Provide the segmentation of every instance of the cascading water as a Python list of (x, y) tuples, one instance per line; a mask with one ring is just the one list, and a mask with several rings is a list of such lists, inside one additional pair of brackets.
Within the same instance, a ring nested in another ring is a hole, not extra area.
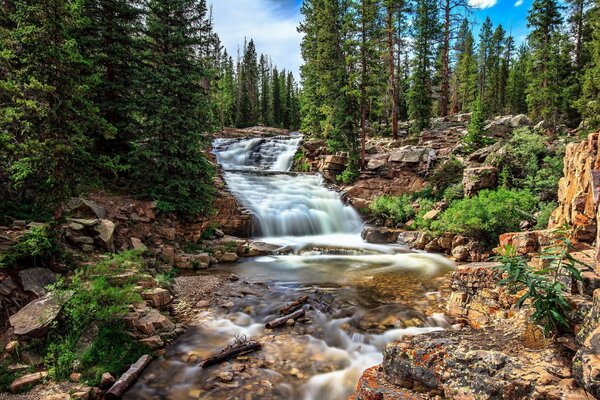
[(269, 138), (255, 138), (238, 140), (224, 139), (215, 140), (213, 147), (219, 163), (225, 171), (223, 175), (230, 190), (255, 216), (260, 227), (261, 235), (269, 237), (315, 235), (358, 232), (362, 224), (361, 218), (352, 207), (344, 206), (338, 194), (324, 187), (321, 176), (317, 174), (288, 174), (301, 139), (299, 136)]
[[(337, 193), (324, 187), (321, 175), (289, 172), (302, 136), (297, 135), (270, 138), (218, 139), (212, 145), (229, 189), (256, 217), (263, 241), (296, 248), (295, 254), (261, 257), (227, 265), (219, 265), (205, 274), (226, 276), (233, 272), (242, 279), (232, 284), (230, 295), (219, 293), (207, 311), (198, 312), (194, 326), (147, 369), (135, 385), (123, 396), (127, 400), (250, 399), (273, 400), (345, 400), (353, 392), (362, 371), (382, 362), (382, 350), (386, 343), (400, 338), (450, 327), (438, 308), (439, 288), (453, 264), (443, 256), (412, 252), (398, 246), (369, 245), (360, 238), (361, 218), (353, 208), (344, 205)], [(265, 330), (265, 322), (279, 316), (278, 311), (282, 306), (304, 294), (334, 298), (332, 314), (309, 311), (306, 321), (274, 331)], [(203, 359), (241, 335), (261, 341), (264, 349), (248, 357), (235, 359), (221, 365), (204, 369), (189, 361), (190, 354)]]

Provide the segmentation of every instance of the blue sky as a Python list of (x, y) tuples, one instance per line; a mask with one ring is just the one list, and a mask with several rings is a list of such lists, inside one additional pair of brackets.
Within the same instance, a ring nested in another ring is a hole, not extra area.
[[(270, 54), (274, 62), (278, 67), (293, 71), (298, 78), (299, 67), (302, 62), (300, 54), (300, 47), (301, 35), (295, 30), (302, 17), (299, 11), (301, 0), (212, 0), (215, 29), (229, 52), (235, 57), (238, 46), (242, 45), (245, 37), (254, 38), (259, 53)], [(511, 31), (517, 43), (521, 43), (527, 34), (527, 27), (526, 16), (533, 0), (470, 0), (471, 4), (475, 6), (473, 16), (477, 24), (474, 28), (476, 36), (482, 20), (489, 16), (495, 25), (502, 24), (506, 31)]]

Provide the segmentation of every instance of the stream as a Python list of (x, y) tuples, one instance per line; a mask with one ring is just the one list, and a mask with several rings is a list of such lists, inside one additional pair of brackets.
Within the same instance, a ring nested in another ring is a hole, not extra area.
[[(289, 172), (302, 136), (293, 135), (268, 138), (216, 139), (213, 148), (228, 188), (255, 217), (258, 238), (262, 241), (294, 248), (293, 254), (248, 258), (234, 264), (221, 264), (199, 273), (227, 278), (232, 273), (240, 278), (223, 289), (205, 310), (199, 311), (188, 331), (151, 364), (124, 397), (128, 400), (259, 399), (344, 400), (353, 393), (362, 371), (382, 362), (382, 350), (386, 343), (400, 338), (450, 327), (442, 312), (441, 299), (446, 276), (454, 264), (443, 256), (412, 251), (400, 245), (373, 245), (365, 243), (359, 236), (364, 222), (354, 209), (343, 204), (338, 193), (325, 187), (321, 175)], [(279, 308), (303, 295), (309, 295), (331, 306), (331, 313), (308, 310), (305, 317), (274, 330), (265, 329), (265, 322), (277, 317)], [(204, 369), (198, 366), (198, 362), (231, 343), (237, 338), (260, 340), (263, 346), (262, 350)]]

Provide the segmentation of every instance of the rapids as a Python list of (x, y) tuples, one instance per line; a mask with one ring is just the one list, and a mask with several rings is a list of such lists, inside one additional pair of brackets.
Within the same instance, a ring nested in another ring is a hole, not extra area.
[[(152, 363), (124, 398), (129, 400), (168, 399), (177, 400), (198, 399), (268, 399), (345, 400), (354, 390), (362, 371), (382, 362), (382, 350), (386, 343), (401, 337), (450, 328), (438, 305), (445, 276), (454, 265), (443, 256), (411, 251), (403, 246), (368, 245), (359, 237), (363, 221), (354, 209), (343, 204), (338, 193), (325, 187), (320, 175), (289, 173), (293, 159), (302, 138), (298, 134), (271, 138), (217, 139), (212, 145), (228, 188), (255, 217), (260, 229), (256, 234), (263, 241), (293, 248), (295, 254), (269, 256), (243, 260), (235, 264), (222, 264), (202, 274), (226, 277), (233, 272), (241, 279), (215, 295), (208, 307), (198, 312), (190, 329)], [(279, 308), (304, 294), (318, 296), (332, 303), (333, 312), (329, 315), (309, 310), (307, 320), (272, 331), (264, 329), (264, 323), (277, 316)], [(198, 368), (198, 361), (230, 343), (240, 335), (262, 341), (264, 347), (261, 351), (206, 369)], [(231, 380), (222, 373), (233, 373)]]

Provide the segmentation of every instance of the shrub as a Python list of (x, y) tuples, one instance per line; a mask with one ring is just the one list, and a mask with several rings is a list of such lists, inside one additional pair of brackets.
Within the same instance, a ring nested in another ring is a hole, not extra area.
[[(107, 371), (114, 375), (120, 374), (142, 354), (148, 353), (148, 349), (134, 340), (128, 335), (120, 318), (127, 313), (130, 305), (142, 302), (141, 298), (135, 289), (134, 282), (126, 282), (119, 286), (110, 277), (121, 273), (125, 270), (140, 271), (142, 262), (140, 252), (130, 251), (118, 255), (82, 270), (78, 271), (70, 283), (58, 282), (53, 289), (58, 296), (63, 295), (67, 292), (71, 292), (72, 296), (64, 306), (63, 317), (51, 330), (48, 336), (44, 360), (50, 374), (54, 379), (61, 380), (67, 379), (76, 366), (88, 383), (97, 384), (102, 373)], [(98, 327), (98, 333), (89, 346), (79, 347), (78, 343), (84, 332), (94, 324)]]
[(60, 254), (60, 250), (55, 232), (49, 224), (42, 224), (44, 225), (34, 226), (27, 231), (7, 252), (0, 257), (0, 268), (14, 266), (21, 263), (36, 265), (45, 264), (55, 258)]
[(503, 233), (518, 230), (521, 220), (528, 219), (533, 220), (531, 214), (537, 204), (537, 200), (529, 191), (519, 191), (503, 189), (499, 189), (495, 191), (483, 190), (474, 197), (457, 201), (451, 204), (449, 208), (442, 214), (439, 220), (432, 223), (432, 228), (437, 231), (458, 233), (481, 239), (484, 243), (491, 245), (495, 243), (499, 235)]
[(543, 327), (545, 334), (571, 330), (568, 317), (571, 307), (566, 298), (566, 288), (562, 281), (581, 280), (581, 274), (576, 265), (589, 266), (577, 260), (569, 253), (572, 249), (572, 243), (568, 229), (556, 230), (557, 238), (555, 243), (544, 250), (541, 258), (549, 262), (548, 266), (540, 270), (531, 268), (524, 257), (518, 255), (513, 247), (509, 246), (505, 247), (499, 256), (494, 258), (501, 263), (498, 268), (503, 277), (499, 284), (508, 286), (509, 290), (514, 293), (524, 289), (524, 293), (517, 302), (517, 306), (522, 307), (528, 300), (534, 311), (531, 317), (532, 321)]
[(448, 203), (451, 203), (457, 200), (463, 199), (464, 197), (464, 187), (462, 183), (458, 183), (448, 187), (444, 192), (443, 197)]
[(537, 215), (537, 220), (536, 224), (535, 229), (542, 230), (548, 228), (550, 218), (552, 213), (557, 207), (557, 202), (549, 202), (547, 203), (542, 203), (539, 208), (539, 211)]
[(397, 224), (404, 223), (415, 216), (415, 212), (412, 206), (412, 202), (411, 197), (407, 195), (397, 196), (385, 196), (385, 195), (375, 199), (370, 206), (370, 210), (375, 217), (382, 220), (390, 220), (392, 223)]
[(434, 187), (439, 195), (443, 194), (447, 188), (453, 185), (459, 184), (462, 180), (463, 171), (465, 167), (458, 159), (451, 157), (443, 163), (437, 166), (433, 171), (429, 179), (430, 182)]
[(341, 174), (336, 176), (336, 181), (341, 182), (345, 184), (348, 184), (354, 182), (359, 177), (359, 173), (357, 169), (348, 167)]

